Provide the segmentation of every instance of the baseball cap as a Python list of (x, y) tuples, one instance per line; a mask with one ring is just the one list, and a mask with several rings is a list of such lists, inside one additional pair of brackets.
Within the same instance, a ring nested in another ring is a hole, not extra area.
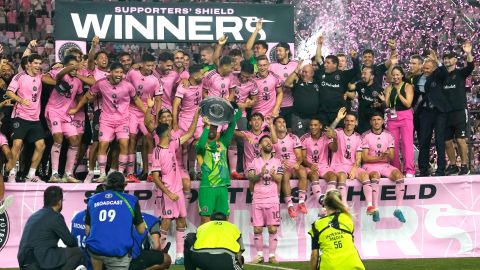
[(455, 58), (457, 57), (457, 53), (455, 51), (451, 50), (447, 51), (445, 51), (443, 55), (443, 58)]

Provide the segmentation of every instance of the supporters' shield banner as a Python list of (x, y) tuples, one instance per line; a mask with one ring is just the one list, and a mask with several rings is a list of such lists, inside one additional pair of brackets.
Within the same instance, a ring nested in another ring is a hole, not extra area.
[(229, 123), (233, 118), (234, 113), (234, 109), (228, 101), (223, 98), (217, 97), (208, 97), (200, 102), (200, 115), (208, 117), (210, 123), (217, 126), (221, 126)]
[(84, 41), (64, 40), (56, 40), (55, 43), (55, 61), (58, 62), (62, 62), (64, 57), (67, 50), (71, 48), (75, 48), (80, 49), (85, 55), (86, 53), (86, 42)]
[(263, 28), (259, 33), (259, 39), (274, 42), (294, 42), (294, 14), (293, 5), (232, 4), (218, 3), (177, 3), (173, 4), (130, 2), (87, 2), (73, 1), (69, 2), (59, 1), (56, 4), (55, 21), (55, 39), (60, 40), (90, 40), (96, 35), (105, 41), (128, 42), (216, 42), (221, 35), (226, 34), (229, 38), (229, 42), (239, 42), (244, 43), (255, 29), (255, 24), (259, 18), (263, 18)]
[[(434, 258), (457, 257), (478, 257), (480, 252), (480, 176), (457, 176), (459, 177), (418, 178), (406, 180), (404, 204), (401, 208), (408, 222), (400, 223), (393, 216), (395, 205), (395, 184), (387, 179), (381, 179), (380, 198), (380, 222), (374, 223), (371, 217), (365, 214), (367, 206), (363, 196), (361, 184), (356, 181), (348, 181), (348, 201), (355, 216), (355, 245), (363, 259)], [(0, 215), (0, 267), (17, 267), (16, 257), (22, 231), (29, 216), (43, 206), (43, 190), (51, 184), (14, 184), (6, 183), (6, 196), (12, 195), (16, 198), (6, 212)], [(306, 261), (310, 259), (311, 241), (307, 233), (313, 222), (318, 218), (319, 208), (313, 197), (309, 196), (307, 200), (308, 215), (299, 215), (296, 221), (291, 219), (283, 203), (281, 209), (281, 224), (279, 228), (277, 258), (281, 261)], [(246, 250), (244, 254), (246, 261), (250, 261), (257, 254), (254, 249), (253, 230), (251, 223), (251, 203), (252, 197), (248, 189), (248, 181), (232, 181), (232, 185), (229, 189), (231, 216), (230, 221), (236, 224), (242, 232)], [(92, 194), (97, 184), (59, 184), (64, 190), (63, 214), (69, 227), (72, 218), (77, 212), (85, 209), (84, 199)], [(153, 183), (128, 184), (127, 191), (139, 198), (142, 211), (153, 214), (160, 213), (159, 206), (155, 201), (155, 192)], [(200, 222), (198, 214), (198, 181), (192, 181), (192, 199), (188, 206), (187, 231), (195, 231)], [(298, 203), (296, 181), (291, 181), (294, 202)], [(175, 243), (170, 248), (170, 255), (175, 258)], [(171, 231), (167, 241), (174, 243), (175, 238)], [(268, 243), (268, 234), (264, 230), (264, 243)], [(268, 257), (268, 249), (263, 252)]]

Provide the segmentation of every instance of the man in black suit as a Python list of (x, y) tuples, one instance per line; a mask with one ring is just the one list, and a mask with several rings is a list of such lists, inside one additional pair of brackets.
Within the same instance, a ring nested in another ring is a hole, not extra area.
[[(19, 250), (17, 257), (21, 269), (30, 270), (42, 269), (71, 270), (79, 266), (83, 256), (82, 252), (77, 246), (77, 241), (70, 232), (61, 213), (63, 202), (63, 192), (61, 188), (57, 186), (50, 186), (44, 192), (44, 207), (32, 215), (28, 220), (25, 226), (20, 243)], [(67, 248), (58, 247), (58, 240), (61, 239)]]
[(433, 133), (435, 130), (435, 145), (437, 153), (437, 168), (435, 173), (436, 177), (445, 175), (446, 162), (445, 159), (445, 133), (447, 117), (447, 113), (451, 111), (451, 106), (443, 90), (443, 84), (448, 74), (447, 69), (439, 62), (435, 52), (432, 49), (429, 57), (424, 61), (423, 68), (423, 75), (427, 77), (424, 87), (424, 92), (422, 96), (421, 102), (418, 107), (417, 111), (421, 125), (419, 127), (419, 156), (418, 160), (420, 171), (420, 176), (429, 176), (429, 155), (430, 145)]

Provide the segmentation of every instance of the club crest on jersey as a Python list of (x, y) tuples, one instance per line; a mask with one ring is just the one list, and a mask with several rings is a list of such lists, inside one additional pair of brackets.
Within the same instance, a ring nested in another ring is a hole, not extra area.
[(288, 78), (289, 74), (287, 73), (285, 73), (283, 74), (284, 78)]
[(112, 98), (117, 98), (117, 95), (116, 94), (112, 94)]
[[(376, 91), (372, 91), (372, 96), (374, 97), (376, 97), (380, 94)], [(363, 89), (362, 88), (362, 90), (363, 90)], [(362, 91), (362, 93), (363, 93), (363, 92)]]
[(381, 144), (377, 144), (377, 148), (381, 148)]
[(13, 127), (16, 128), (18, 128), (20, 124), (18, 122), (14, 122), (16, 123), (13, 123)]
[(53, 123), (54, 126), (58, 125), (58, 123), (59, 122), (55, 121)]
[(282, 150), (284, 152), (288, 151), (287, 150), (286, 147), (283, 147)]
[(225, 88), (225, 84), (223, 82), (221, 85), (221, 88)]
[(319, 87), (318, 84), (314, 84), (314, 87), (317, 92), (319, 91)]
[(335, 75), (334, 79), (335, 77), (335, 80), (339, 81), (340, 80), (340, 76), (339, 75)]
[(108, 192), (105, 196), (106, 199), (111, 199), (113, 196), (113, 194), (109, 193)]
[(35, 86), (34, 85), (32, 90), (34, 91), (37, 91), (37, 87)]
[(143, 89), (143, 85), (141, 83), (138, 87), (139, 89)]

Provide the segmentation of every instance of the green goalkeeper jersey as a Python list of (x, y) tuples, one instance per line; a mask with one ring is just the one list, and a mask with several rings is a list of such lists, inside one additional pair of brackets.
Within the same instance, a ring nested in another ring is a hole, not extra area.
[(203, 132), (196, 146), (198, 160), (201, 167), (201, 178), (200, 187), (229, 187), (231, 182), (230, 177), (230, 172), (227, 160), (227, 151), (235, 130), (236, 123), (243, 113), (238, 109), (232, 120), (229, 124), (227, 129), (218, 140), (207, 142), (209, 130), (208, 128), (204, 128)]

